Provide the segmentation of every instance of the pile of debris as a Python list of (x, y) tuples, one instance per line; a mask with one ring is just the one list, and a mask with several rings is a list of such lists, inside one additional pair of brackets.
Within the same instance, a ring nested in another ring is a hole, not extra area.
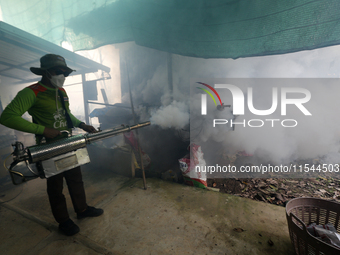
[(235, 178), (231, 179), (208, 179), (207, 181), (208, 187), (211, 187), (215, 189), (219, 189), (220, 192), (227, 193), (260, 201), (277, 205), (285, 206), (286, 202), (297, 197), (311, 197), (320, 198), (328, 200), (340, 202), (340, 179), (319, 177), (318, 178), (300, 179), (276, 179), (272, 178), (266, 179), (255, 178), (251, 179), (239, 179)]

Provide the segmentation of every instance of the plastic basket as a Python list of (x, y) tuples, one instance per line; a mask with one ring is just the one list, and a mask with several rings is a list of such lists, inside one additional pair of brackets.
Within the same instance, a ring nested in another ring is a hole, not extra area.
[(312, 223), (316, 223), (317, 225), (321, 225), (329, 223), (333, 224), (339, 234), (340, 226), (340, 203), (325, 200), (316, 198), (296, 198), (289, 201), (286, 206), (286, 214), (291, 242), (297, 255), (333, 255), (340, 254), (340, 249), (325, 242), (324, 242), (313, 236), (308, 232), (306, 226)]

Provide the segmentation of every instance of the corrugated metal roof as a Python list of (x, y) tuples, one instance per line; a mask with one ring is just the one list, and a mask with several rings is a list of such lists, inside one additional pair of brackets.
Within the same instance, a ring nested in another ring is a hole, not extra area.
[(68, 66), (76, 71), (70, 75), (76, 75), (94, 72), (102, 70), (108, 73), (110, 72), (110, 68), (101, 64), (86, 58), (52, 43), (3, 22), (0, 22), (0, 76), (2, 76), (16, 79), (19, 83), (36, 81), (37, 77), (28, 69), (31, 67), (40, 67), (40, 58), (47, 53), (51, 53), (60, 55), (64, 57)]

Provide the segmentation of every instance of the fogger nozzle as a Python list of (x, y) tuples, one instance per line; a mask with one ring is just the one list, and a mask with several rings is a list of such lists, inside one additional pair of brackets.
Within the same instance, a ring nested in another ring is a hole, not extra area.
[(27, 147), (27, 150), (29, 158), (29, 162), (32, 163), (49, 159), (81, 148), (86, 147), (86, 143), (87, 144), (104, 139), (123, 133), (136, 129), (150, 125), (152, 123), (148, 122), (141, 123), (131, 126), (124, 126), (117, 128), (109, 129), (96, 133), (88, 133), (84, 135), (78, 135), (58, 140), (52, 143)]
[(137, 129), (142, 127), (147, 126), (151, 124), (149, 120), (148, 122), (141, 123), (131, 126), (124, 126), (120, 128), (116, 128), (104, 130), (98, 133), (89, 133), (85, 135), (84, 134), (86, 141), (87, 144), (113, 136), (117, 135), (121, 133), (128, 132), (132, 130)]

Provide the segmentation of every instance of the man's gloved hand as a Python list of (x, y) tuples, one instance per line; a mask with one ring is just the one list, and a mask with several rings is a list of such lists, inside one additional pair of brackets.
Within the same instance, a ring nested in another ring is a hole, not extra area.
[(79, 127), (80, 128), (89, 133), (96, 133), (98, 132), (94, 127), (90, 125), (86, 125), (85, 123), (81, 123)]
[(45, 136), (47, 138), (54, 138), (59, 135), (62, 135), (62, 133), (58, 130), (51, 128), (45, 127), (43, 134), (43, 136)]

